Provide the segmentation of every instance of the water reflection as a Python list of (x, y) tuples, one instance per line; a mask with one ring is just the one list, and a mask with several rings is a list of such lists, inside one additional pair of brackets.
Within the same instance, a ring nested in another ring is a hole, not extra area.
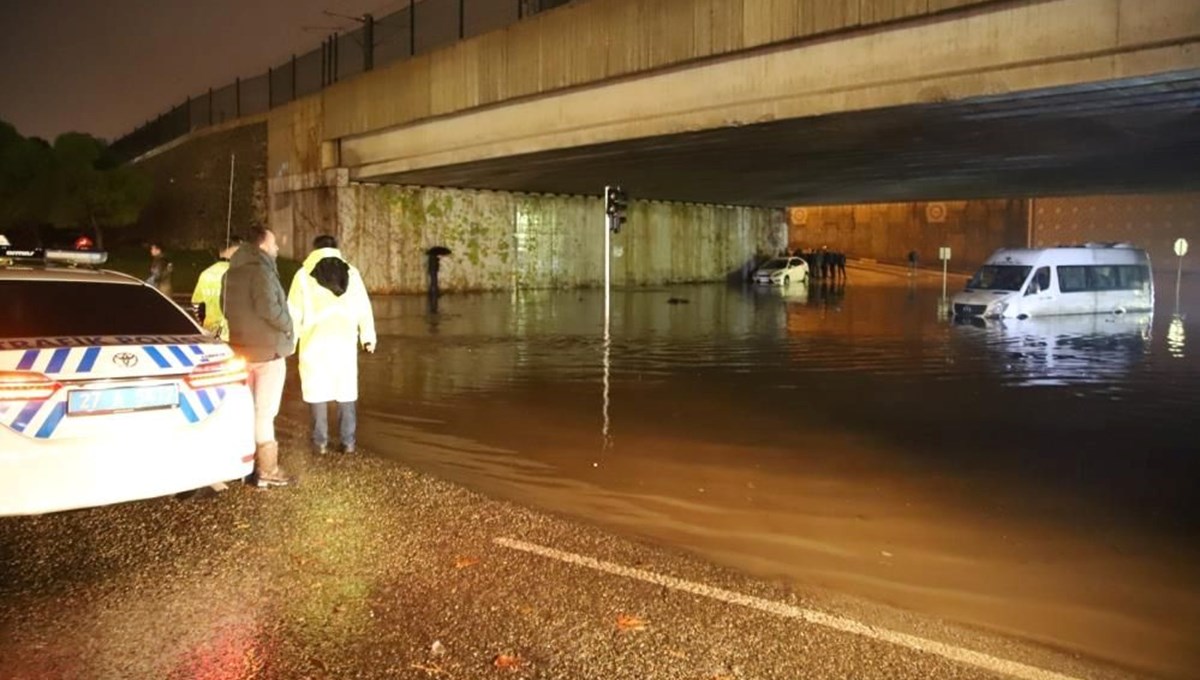
[(1150, 355), (1153, 320), (1153, 313), (1138, 314), (1057, 316), (1025, 319), (955, 321), (958, 325), (980, 329), (981, 339), (994, 359), (994, 365), (1010, 384), (1016, 386), (1037, 386), (1118, 383), (1131, 369), (1134, 363)]
[(1200, 362), (1183, 360), (1184, 317), (1140, 315), (1043, 319), (977, 326), (952, 324), (937, 313), (941, 285), (891, 284), (855, 270), (848, 284), (753, 288), (702, 285), (618, 292), (613, 299), (611, 337), (605, 342), (601, 291), (544, 291), (445, 297), (436, 333), (428, 327), (420, 299), (377, 300), (379, 331), (390, 336), (362, 373), (363, 444), (484, 491), (683, 547), (753, 572), (841, 590), (1139, 665), (1200, 663), (1200, 646), (1187, 632), (1200, 629), (1200, 558), (1191, 541), (1200, 527), (1193, 413)]
[(1184, 351), (1186, 339), (1186, 333), (1184, 319), (1181, 315), (1176, 314), (1172, 316), (1168, 332), (1168, 348), (1172, 357), (1177, 358), (1184, 358)]

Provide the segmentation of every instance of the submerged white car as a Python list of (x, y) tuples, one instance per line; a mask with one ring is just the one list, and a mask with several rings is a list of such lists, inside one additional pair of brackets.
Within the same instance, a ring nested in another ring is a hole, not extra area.
[(809, 267), (803, 258), (793, 256), (776, 258), (768, 261), (759, 267), (752, 277), (753, 283), (765, 285), (788, 285), (793, 282), (799, 283), (807, 281), (809, 274)]
[(24, 259), (14, 260), (0, 245), (0, 515), (33, 514), (110, 504), (177, 493), (247, 476), (252, 471), (255, 445), (252, 401), (245, 364), (228, 345), (206, 334), (183, 310), (153, 288), (129, 276), (113, 272), (54, 267)]

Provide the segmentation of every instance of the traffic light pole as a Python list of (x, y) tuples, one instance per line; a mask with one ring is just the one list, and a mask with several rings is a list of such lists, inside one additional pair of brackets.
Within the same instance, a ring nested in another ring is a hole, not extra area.
[[(611, 239), (612, 235), (611, 222), (612, 218), (608, 214), (606, 205), (603, 227), (604, 233), (604, 315), (603, 338), (603, 423), (602, 427), (603, 449), (608, 450), (610, 442), (610, 417), (609, 413), (610, 397), (611, 334)], [(606, 185), (604, 196), (607, 204), (610, 189)]]
[[(610, 322), (611, 304), (611, 237), (612, 233), (611, 224), (612, 218), (608, 213), (606, 205), (604, 225), (604, 322), (606, 344), (608, 338)], [(605, 186), (604, 193), (607, 202), (610, 191), (610, 186)]]

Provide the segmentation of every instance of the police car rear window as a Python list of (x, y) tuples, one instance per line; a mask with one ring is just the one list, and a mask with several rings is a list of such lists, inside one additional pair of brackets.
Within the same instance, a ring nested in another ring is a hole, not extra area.
[(144, 286), (99, 283), (27, 280), (0, 280), (0, 338), (16, 338), (119, 335), (188, 335), (197, 333), (196, 328), (182, 311), (153, 290)]

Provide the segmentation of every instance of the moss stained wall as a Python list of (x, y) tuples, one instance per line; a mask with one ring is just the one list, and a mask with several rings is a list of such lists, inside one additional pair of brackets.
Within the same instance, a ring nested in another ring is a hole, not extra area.
[[(451, 249), (452, 255), (443, 259), (439, 280), (443, 290), (499, 290), (517, 288), (566, 288), (602, 285), (604, 228), (601, 199), (588, 197), (513, 194), (502, 192), (408, 187), (351, 183), (345, 186), (303, 189), (276, 195), (271, 223), (296, 249), (298, 258), (316, 233), (337, 233), (347, 256), (360, 268), (369, 289), (378, 293), (413, 293), (427, 290), (426, 250), (436, 244)], [(643, 286), (679, 282), (721, 280), (741, 273), (748, 262), (780, 251), (787, 242), (783, 211), (773, 209), (634, 201), (624, 230), (613, 238), (613, 283), (620, 286)]]
[(207, 132), (185, 143), (167, 147), (136, 162), (153, 180), (153, 193), (137, 224), (127, 229), (110, 229), (105, 234), (116, 241), (159, 240), (172, 249), (216, 249), (224, 243), (230, 208), (230, 158), (235, 155), (235, 164), (232, 201), (232, 231), (237, 234), (244, 233), (249, 226), (265, 224), (267, 196), (266, 159), (267, 126), (264, 121)]

